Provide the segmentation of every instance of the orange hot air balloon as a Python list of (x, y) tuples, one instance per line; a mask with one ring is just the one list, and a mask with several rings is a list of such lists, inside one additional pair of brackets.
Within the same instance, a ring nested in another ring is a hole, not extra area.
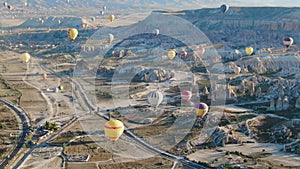
[(105, 124), (104, 128), (105, 136), (110, 139), (110, 140), (114, 142), (123, 134), (124, 130), (124, 125), (121, 121), (117, 120), (113, 119), (115, 120), (110, 120), (107, 122)]
[(44, 74), (43, 72), (42, 77), (44, 80), (47, 78), (47, 74), (45, 73)]
[(208, 110), (208, 105), (204, 103), (201, 102), (201, 103), (194, 104), (196, 105), (194, 106), (196, 110), (196, 114), (201, 118), (202, 118), (207, 114)]

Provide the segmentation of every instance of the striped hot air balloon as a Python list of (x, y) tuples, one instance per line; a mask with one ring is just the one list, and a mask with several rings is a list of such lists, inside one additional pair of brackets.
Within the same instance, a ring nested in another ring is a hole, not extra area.
[(185, 90), (181, 92), (181, 97), (183, 101), (184, 103), (185, 101), (185, 103), (190, 101), (192, 97), (192, 92), (187, 90)]
[(124, 125), (121, 121), (117, 120), (113, 119), (115, 120), (110, 120), (107, 122), (105, 124), (104, 128), (105, 136), (110, 139), (110, 140), (114, 142), (118, 140), (119, 137), (123, 134), (124, 130)]
[(163, 93), (161, 91), (157, 90), (153, 91), (152, 91), (149, 93), (147, 99), (148, 97), (148, 101), (151, 106), (156, 107), (160, 105), (163, 100)]

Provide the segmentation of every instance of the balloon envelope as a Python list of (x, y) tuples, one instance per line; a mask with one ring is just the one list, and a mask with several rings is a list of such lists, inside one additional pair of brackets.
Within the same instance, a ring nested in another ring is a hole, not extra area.
[(226, 4), (222, 4), (220, 7), (221, 11), (224, 13), (225, 13), (229, 10), (229, 6)]
[(247, 55), (251, 55), (253, 53), (254, 49), (251, 47), (247, 47), (246, 46), (245, 51)]
[(196, 114), (201, 118), (202, 118), (206, 115), (208, 111), (208, 107), (207, 104), (200, 102), (202, 103), (199, 103), (195, 104), (195, 106)]
[(68, 30), (68, 35), (71, 40), (75, 40), (78, 35), (78, 30), (74, 28), (72, 28)]
[(30, 59), (30, 55), (27, 53), (25, 53), (21, 55), (21, 60), (25, 63), (27, 63)]
[(169, 50), (168, 53), (169, 60), (170, 58), (172, 60), (176, 55), (176, 51), (174, 50)]
[(159, 35), (159, 29), (155, 29), (155, 34), (156, 36)]
[(114, 35), (113, 34), (109, 34), (108, 41), (108, 43), (111, 43), (114, 39)]
[(45, 73), (43, 73), (42, 76), (43, 79), (46, 79), (47, 78), (47, 74)]
[(290, 47), (293, 43), (293, 41), (294, 41), (292, 37), (287, 37), (283, 39), (283, 43), (286, 47)]
[(104, 128), (105, 136), (111, 140), (111, 141), (115, 141), (118, 140), (119, 137), (123, 134), (124, 130), (124, 125), (121, 121), (117, 120), (108, 120), (110, 121), (106, 122)]
[(147, 99), (148, 97), (148, 101), (151, 106), (156, 107), (160, 105), (163, 100), (163, 93), (161, 91), (157, 90), (156, 91), (152, 91), (149, 93)]
[(189, 102), (191, 100), (192, 96), (192, 92), (187, 90), (185, 90), (181, 92), (181, 97), (184, 103), (185, 102)]
[(182, 58), (186, 58), (187, 56), (187, 52), (186, 51), (182, 51), (180, 55), (181, 55)]
[(115, 17), (115, 16), (111, 14), (110, 16), (109, 14), (109, 19), (112, 23), (114, 21)]

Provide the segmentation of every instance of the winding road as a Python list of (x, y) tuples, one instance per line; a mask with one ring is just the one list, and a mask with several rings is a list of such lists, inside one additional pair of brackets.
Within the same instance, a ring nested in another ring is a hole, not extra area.
[(17, 144), (13, 149), (1, 163), (0, 166), (0, 168), (5, 168), (5, 166), (7, 166), (9, 162), (9, 160), (13, 159), (15, 156), (21, 149), (25, 143), (27, 134), (31, 131), (29, 130), (30, 126), (30, 121), (26, 113), (21, 109), (12, 103), (4, 99), (0, 98), (0, 102), (4, 104), (18, 115), (22, 122), (22, 132), (20, 136), (17, 141)]

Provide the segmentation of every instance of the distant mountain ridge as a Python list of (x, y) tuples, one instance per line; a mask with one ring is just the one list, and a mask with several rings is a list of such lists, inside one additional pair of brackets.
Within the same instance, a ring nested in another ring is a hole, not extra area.
[(177, 15), (184, 18), (191, 22), (208, 36), (213, 43), (221, 43), (233, 48), (242, 48), (247, 46), (262, 47), (277, 47), (282, 46), (282, 39), (287, 36), (293, 37), (296, 44), (300, 36), (299, 32), (300, 30), (300, 8), (265, 7), (231, 7), (225, 15), (218, 8), (207, 8), (196, 10), (189, 10), (181, 11), (185, 13), (185, 15)]

